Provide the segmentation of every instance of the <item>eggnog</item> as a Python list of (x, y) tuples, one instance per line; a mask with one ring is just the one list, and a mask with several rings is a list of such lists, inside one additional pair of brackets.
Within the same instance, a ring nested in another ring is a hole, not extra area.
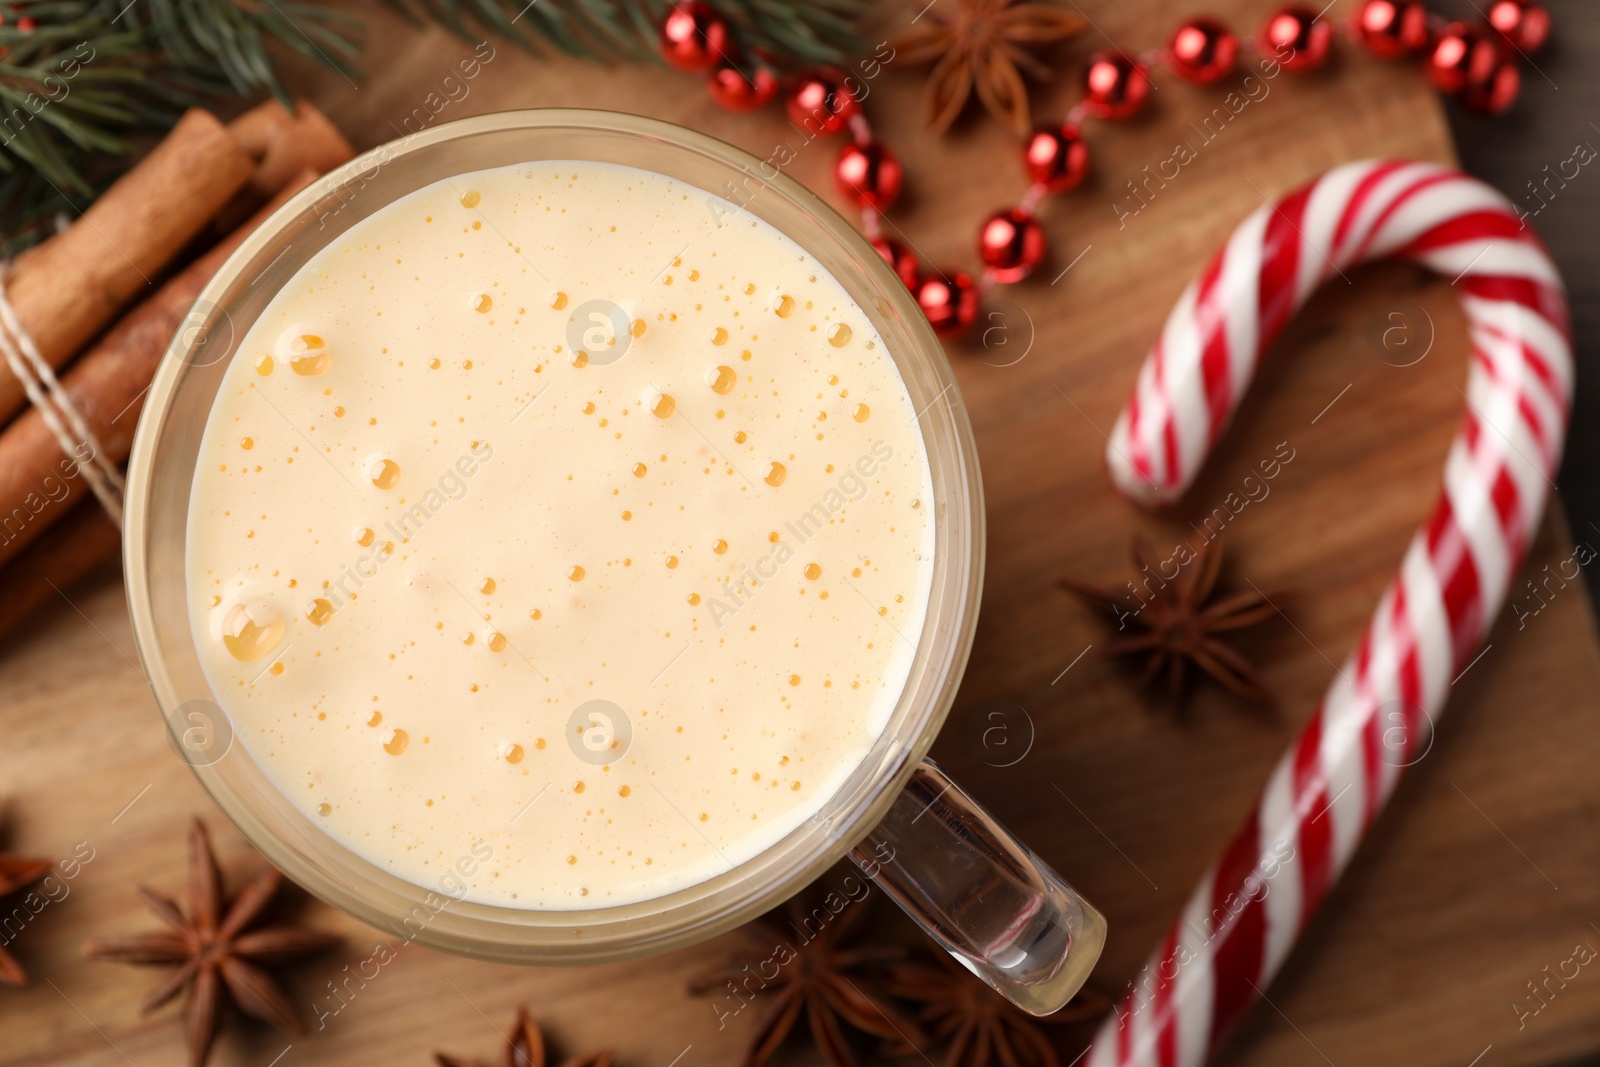
[(293, 276), (243, 336), (206, 423), (187, 523), (190, 620), (206, 673), (239, 741), (291, 804), (355, 854), (419, 886), (467, 868), (470, 899), (518, 909), (581, 909), (636, 902), (689, 886), (752, 858), (819, 811), (882, 732), (906, 681), (927, 610), (933, 549), (931, 481), (917, 414), (882, 339), (842, 286), (797, 244), (748, 212), (671, 177), (606, 163), (543, 162), (455, 176), (410, 194), (355, 225)]

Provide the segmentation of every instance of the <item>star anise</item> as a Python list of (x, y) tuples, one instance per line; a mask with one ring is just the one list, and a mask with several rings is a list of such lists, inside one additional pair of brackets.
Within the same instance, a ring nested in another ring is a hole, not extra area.
[[(910, 962), (893, 967), (886, 986), (894, 995), (921, 1005), (917, 1017), (937, 1044), (946, 1048), (942, 1067), (988, 1067), (992, 1062), (1004, 1067), (1061, 1067), (1055, 1047), (1039, 1024), (1068, 1025), (1096, 1019), (1110, 1009), (1110, 998), (1089, 986), (1082, 989), (1064, 1008), (1049, 1017), (1037, 1018), (1021, 1010), (945, 955), (934, 965)], [(887, 1056), (907, 1055), (921, 1051), (902, 1042), (890, 1042), (882, 1049)]]
[[(762, 1067), (805, 1016), (813, 1041), (832, 1067), (857, 1067), (858, 1059), (844, 1024), (862, 1033), (885, 1040), (897, 1039), (918, 1043), (925, 1040), (917, 1025), (876, 988), (886, 965), (905, 959), (902, 948), (861, 944), (849, 935), (869, 905), (832, 894), (812, 910), (797, 897), (780, 910), (743, 927), (751, 949), (718, 969), (689, 980), (688, 989), (692, 995), (723, 994), (729, 1010), (718, 1012), (720, 1021), (743, 1010), (748, 1003), (768, 1002), (741, 1067)], [(773, 919), (777, 914), (788, 917), (786, 930)], [(826, 907), (829, 900), (844, 902), (842, 909)]]
[[(503, 1056), (504, 1067), (546, 1067), (547, 1055), (542, 1033), (536, 1022), (525, 1008), (519, 1008), (517, 1017), (510, 1034), (506, 1035)], [(562, 1067), (609, 1067), (614, 1057), (614, 1050), (606, 1049), (584, 1056), (572, 1057), (563, 1062)], [(442, 1053), (434, 1053), (439, 1067), (489, 1067), (480, 1061), (465, 1059)]]
[(188, 914), (171, 900), (141, 886), (137, 894), (169, 930), (119, 939), (90, 941), (83, 947), (87, 957), (133, 964), (175, 967), (175, 971), (146, 997), (141, 1007), (147, 1013), (169, 1002), (187, 987), (184, 1015), (190, 1067), (203, 1067), (215, 1039), (224, 1000), (230, 998), (244, 1014), (271, 1024), (291, 1038), (303, 1032), (303, 1023), (269, 969), (336, 947), (344, 940), (340, 936), (285, 926), (256, 926), (283, 881), (279, 871), (269, 867), (248, 883), (230, 901), (224, 902), (221, 872), (214, 857), (204, 825), (196, 818), (189, 829)]
[(1139, 655), (1146, 657), (1144, 680), (1149, 685), (1165, 674), (1174, 704), (1184, 697), (1191, 665), (1243, 699), (1271, 708), (1277, 703), (1249, 662), (1217, 635), (1252, 626), (1272, 616), (1277, 610), (1271, 599), (1256, 589), (1214, 595), (1223, 557), (1220, 539), (1205, 543), (1198, 549), (1183, 545), (1171, 558), (1154, 560), (1141, 540), (1134, 538), (1132, 556), (1139, 573), (1124, 592), (1068, 578), (1061, 579), (1061, 586), (1114, 614), (1120, 631), (1135, 631), (1107, 642), (1104, 653), (1113, 656)]
[(1015, 3), (1011, 0), (934, 0), (915, 21), (920, 23), (892, 42), (898, 58), (911, 65), (935, 62), (925, 92), (926, 122), (937, 133), (947, 129), (965, 106), (974, 89), (989, 114), (1022, 135), (1030, 126), (1028, 91), (1022, 73), (1044, 79), (1050, 71), (1029, 49), (1077, 37), (1088, 25), (1081, 16), (1045, 3)]
[[(28, 888), (45, 877), (51, 870), (53, 865), (50, 860), (25, 858), (0, 855), (0, 900)], [(0, 944), (0, 981), (17, 986), (26, 985), (27, 975), (21, 964)]]

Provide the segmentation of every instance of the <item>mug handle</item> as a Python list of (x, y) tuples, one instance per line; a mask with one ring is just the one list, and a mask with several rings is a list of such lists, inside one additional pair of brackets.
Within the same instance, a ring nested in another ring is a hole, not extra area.
[(850, 853), (851, 859), (956, 960), (1022, 1010), (1041, 1017), (1060, 1009), (1080, 990), (1102, 951), (1107, 927), (1101, 914), (929, 759), (916, 769), (882, 822)]

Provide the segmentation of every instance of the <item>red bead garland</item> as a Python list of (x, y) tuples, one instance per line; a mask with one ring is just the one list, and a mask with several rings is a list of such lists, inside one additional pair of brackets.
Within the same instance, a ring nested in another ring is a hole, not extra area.
[(1492, 114), (1503, 114), (1514, 102), (1520, 87), (1520, 73), (1505, 51), (1500, 41), (1486, 32), (1461, 22), (1449, 24), (1439, 35), (1427, 63), (1428, 76), (1441, 91), (1455, 95), (1469, 107)]
[(869, 207), (881, 213), (887, 210), (899, 196), (903, 181), (903, 170), (895, 154), (882, 144), (870, 142), (845, 145), (836, 164), (835, 175), (839, 190), (861, 207)]
[[(1083, 98), (1064, 122), (1037, 126), (1024, 143), (1021, 164), (1031, 186), (1019, 206), (994, 212), (979, 228), (977, 245), (984, 272), (978, 280), (963, 272), (933, 271), (925, 275), (912, 249), (880, 233), (881, 216), (898, 200), (905, 171), (892, 151), (874, 139), (850, 77), (822, 67), (799, 72), (788, 84), (784, 101), (792, 124), (812, 137), (851, 133), (835, 164), (835, 176), (840, 192), (862, 210), (870, 244), (911, 291), (936, 333), (945, 338), (961, 337), (976, 321), (982, 292), (991, 284), (1022, 282), (1044, 261), (1048, 241), (1035, 212), (1042, 198), (1077, 188), (1089, 170), (1091, 153), (1076, 121), (1084, 114), (1117, 122), (1140, 113), (1152, 89), (1147, 63), (1164, 61), (1179, 78), (1202, 86), (1216, 83), (1236, 71), (1241, 49), (1252, 45), (1285, 70), (1299, 72), (1321, 68), (1331, 57), (1334, 27), (1315, 7), (1291, 3), (1272, 14), (1254, 41), (1246, 42), (1216, 18), (1194, 17), (1180, 25), (1164, 50), (1135, 57), (1118, 51), (1096, 53), (1088, 59), (1082, 78)], [(1420, 57), (1432, 83), (1471, 108), (1499, 115), (1514, 103), (1521, 83), (1513, 52), (1534, 53), (1548, 41), (1551, 19), (1541, 0), (1492, 0), (1482, 25), (1435, 22), (1421, 0), (1365, 0), (1343, 30), (1380, 60)], [(779, 77), (763, 63), (746, 61), (727, 23), (703, 0), (682, 0), (671, 8), (661, 29), (661, 50), (669, 64), (705, 75), (712, 98), (731, 110), (755, 110), (779, 92)]]
[(1118, 52), (1100, 52), (1090, 57), (1083, 77), (1084, 93), (1083, 107), (1090, 113), (1102, 118), (1117, 120), (1130, 118), (1141, 109), (1149, 92), (1150, 85), (1147, 71), (1143, 64)]
[(922, 279), (914, 291), (919, 305), (937, 334), (949, 338), (959, 337), (967, 331), (976, 319), (979, 308), (979, 294), (973, 281), (967, 273), (958, 272), (950, 275), (936, 273)]
[(1430, 37), (1427, 11), (1421, 0), (1366, 0), (1354, 20), (1354, 32), (1365, 47), (1377, 57), (1391, 60), (1417, 56), (1427, 47)]
[(820, 69), (808, 72), (801, 76), (789, 93), (787, 104), (788, 115), (793, 123), (811, 136), (830, 135), (840, 132), (858, 111), (858, 102), (843, 75), (833, 70)]
[(1502, 57), (1484, 78), (1471, 80), (1459, 97), (1467, 107), (1491, 115), (1504, 115), (1514, 104), (1520, 92), (1521, 74), (1511, 57)]
[(717, 102), (731, 111), (750, 111), (758, 109), (773, 100), (779, 88), (777, 76), (768, 68), (758, 65), (748, 72), (731, 61), (724, 61), (714, 68), (708, 79), (708, 91)]
[(1486, 20), (1516, 49), (1528, 55), (1539, 51), (1547, 41), (1552, 23), (1549, 14), (1542, 4), (1532, 0), (1498, 0), (1489, 7)]
[(880, 236), (871, 239), (872, 245), (905, 285), (914, 291), (918, 285), (920, 273), (920, 265), (915, 254), (899, 242)]
[(1262, 32), (1260, 46), (1263, 53), (1276, 60), (1287, 71), (1298, 73), (1316, 69), (1326, 62), (1331, 52), (1333, 27), (1331, 23), (1321, 17), (1317, 9), (1303, 5), (1291, 5), (1280, 9), (1270, 17)]
[(1169, 60), (1175, 73), (1186, 80), (1203, 85), (1212, 84), (1232, 73), (1236, 65), (1240, 41), (1226, 26), (1216, 19), (1200, 17), (1184, 22), (1175, 33), (1169, 45)]
[(1024, 147), (1024, 168), (1031, 182), (1042, 187), (1047, 193), (1056, 194), (1066, 192), (1080, 184), (1088, 170), (1090, 157), (1088, 147), (1075, 124), (1065, 124), (1037, 127)]
[(694, 0), (677, 4), (669, 11), (662, 25), (660, 37), (660, 49), (664, 59), (678, 69), (693, 72), (705, 72), (729, 53), (731, 41), (727, 25), (708, 4)]
[(1046, 239), (1043, 229), (1030, 213), (1021, 208), (1012, 208), (992, 214), (980, 228), (978, 246), (980, 256), (992, 280), (1003, 283), (1013, 283), (1025, 279), (1043, 259), (1046, 251)]
[(1427, 60), (1426, 72), (1430, 80), (1443, 92), (1454, 95), (1461, 92), (1472, 79), (1482, 77), (1498, 59), (1498, 47), (1483, 34), (1462, 22), (1455, 22), (1447, 26), (1439, 35)]

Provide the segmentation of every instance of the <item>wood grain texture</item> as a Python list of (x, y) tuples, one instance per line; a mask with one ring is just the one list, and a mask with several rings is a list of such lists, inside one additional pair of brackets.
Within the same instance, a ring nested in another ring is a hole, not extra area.
[[(1261, 202), (1342, 161), (1376, 154), (1452, 158), (1436, 99), (1416, 74), (1346, 54), (1326, 76), (1277, 79), (1123, 226), (1112, 206), (1130, 180), (1190, 139), (1219, 96), (1163, 79), (1148, 120), (1093, 133), (1099, 171), (1089, 187), (1044, 209), (1055, 264), (1008, 293), (987, 338), (951, 352), (976, 429), (987, 492), (990, 538), (984, 609), (971, 668), (936, 755), (981, 799), (1105, 910), (1113, 932), (1096, 980), (1113, 991), (1129, 980), (1332, 677), (1435, 497), (1446, 448), (1461, 416), (1466, 341), (1450, 287), (1403, 267), (1374, 267), (1319, 296), (1274, 348), (1248, 402), (1196, 488), (1169, 514), (1145, 515), (1113, 494), (1100, 463), (1104, 437), (1172, 300), (1241, 217)], [(1221, 1058), (1231, 1067), (1321, 1063), (1466, 1066), (1551, 1063), (1600, 1049), (1600, 974), (1586, 968), (1520, 1029), (1512, 1005), (1583, 942), (1600, 947), (1600, 790), (1593, 770), (1600, 755), (1600, 663), (1589, 605), (1575, 582), (1523, 625), (1503, 617), (1486, 654), (1463, 675), (1432, 750), (1412, 771), (1278, 980)], [(10, 944), (35, 979), (26, 990), (0, 989), (0, 1064), (145, 1065), (179, 1062), (180, 1034), (172, 1010), (141, 1020), (134, 1005), (154, 974), (80, 959), (80, 941), (149, 927), (131, 887), (177, 888), (187, 816), (206, 814), (233, 879), (257, 862), (172, 754), (138, 669), (117, 574), (105, 571), (45, 612), (0, 655), (0, 791), (10, 802), (14, 851), (65, 857), (86, 840), (96, 857)], [(491, 1059), (517, 1003), (529, 1003), (568, 1052), (615, 1044), (623, 1067), (734, 1067), (752, 1027), (748, 1012), (720, 1031), (710, 1008), (683, 995), (683, 979), (729, 951), (729, 939), (642, 963), (553, 972), (477, 964), (409, 946), (321, 1030), (294, 1042), (281, 1064), (425, 1064), (434, 1048)], [(1128, 673), (1081, 651), (1107, 637), (1101, 621), (1055, 586), (1061, 574), (1120, 581), (1133, 531), (1162, 547), (1183, 537), (1283, 441), (1296, 458), (1228, 527), (1229, 580), (1288, 592), (1288, 617), (1240, 640), (1285, 703), (1278, 717), (1261, 716), (1203, 688), (1181, 722), (1153, 712)], [(905, 159), (914, 189), (891, 223), (931, 260), (967, 264), (977, 218), (1020, 192), (1012, 139), (994, 126), (969, 122), (942, 143), (919, 130), (920, 77), (890, 67), (868, 98), (874, 121)], [(726, 115), (686, 76), (529, 58), (503, 46), (438, 121), (501, 108), (560, 105), (629, 109), (706, 130), (763, 156), (794, 134), (777, 114)], [(374, 4), (359, 7), (374, 26), (362, 88), (307, 69), (314, 101), (363, 149), (385, 140), (473, 47), (437, 31), (416, 33)], [(369, 955), (380, 934), (311, 902), (306, 921), (351, 935), (344, 953), (293, 972), (296, 1001), (306, 1010), (340, 967)], [(1157, 44), (1176, 16), (1173, 4), (1083, 4), (1104, 35), (1132, 51)], [(1014, 768), (997, 768), (970, 728), (998, 704), (1024, 708), (1033, 747)], [(288, 1043), (258, 1027), (229, 1029), (213, 1063), (270, 1065)], [(1527, 574), (1572, 555), (1573, 536), (1556, 512), (1541, 530)], [(1382, 332), (1407, 323), (1418, 345), (1437, 327), (1427, 358), (1401, 369)], [(828, 188), (832, 147), (802, 148), (790, 172), (815, 188)], [(1253, 0), (1208, 5), (1240, 25), (1254, 25), (1271, 5)], [(1065, 110), (1066, 78), (1035, 98), (1043, 115)], [(884, 32), (907, 22), (914, 7), (879, 12)]]

